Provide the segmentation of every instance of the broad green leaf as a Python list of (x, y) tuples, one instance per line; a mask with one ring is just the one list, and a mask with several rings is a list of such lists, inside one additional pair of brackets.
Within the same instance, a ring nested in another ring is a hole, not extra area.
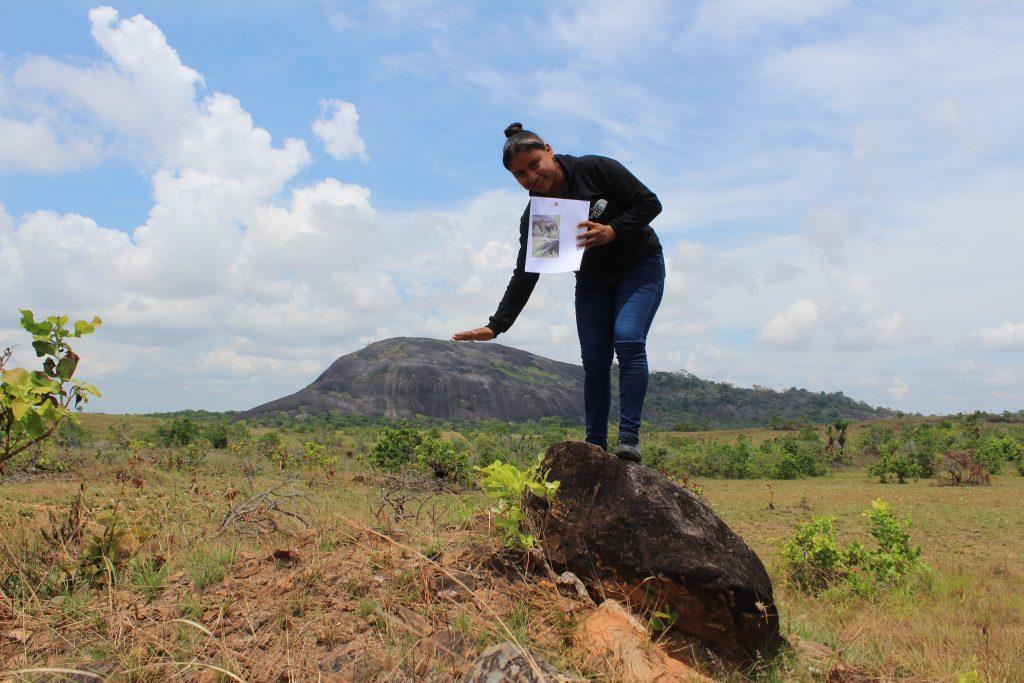
[(29, 411), (20, 421), (25, 427), (25, 429), (30, 438), (34, 438), (42, 435), (46, 430), (46, 425), (39, 414), (33, 411)]
[(82, 391), (97, 397), (101, 396), (100, 392), (92, 385), (87, 383), (81, 382), (77, 382), (75, 385), (78, 390)]
[(22, 368), (11, 368), (13, 369), (3, 371), (0, 377), (4, 383), (15, 385), (21, 385), (26, 383), (30, 378), (28, 371)]
[(29, 412), (30, 406), (27, 402), (20, 400), (14, 400), (11, 404), (11, 410), (13, 415), (16, 420), (23, 420), (26, 414)]
[(44, 337), (43, 339), (37, 339), (31, 343), (38, 357), (42, 357), (50, 355), (55, 355), (57, 351), (57, 348), (55, 344)]
[(60, 360), (57, 365), (57, 375), (63, 380), (67, 380), (71, 378), (75, 371), (79, 362), (79, 356), (70, 350)]

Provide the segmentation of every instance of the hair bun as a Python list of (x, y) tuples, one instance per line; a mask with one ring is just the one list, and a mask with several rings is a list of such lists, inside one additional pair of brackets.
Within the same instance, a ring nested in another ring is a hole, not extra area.
[(523, 128), (522, 124), (519, 122), (514, 122), (507, 127), (504, 132), (505, 137), (508, 138), (520, 132), (522, 132)]

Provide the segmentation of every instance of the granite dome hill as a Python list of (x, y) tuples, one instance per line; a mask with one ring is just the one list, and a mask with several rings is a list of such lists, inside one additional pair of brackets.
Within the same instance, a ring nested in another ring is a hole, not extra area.
[[(582, 366), (552, 360), (501, 344), (456, 342), (431, 339), (399, 337), (380, 341), (338, 359), (310, 385), (293, 394), (253, 408), (238, 417), (253, 417), (279, 412), (295, 415), (330, 412), (356, 414), (369, 417), (401, 418), (421, 415), (447, 420), (494, 419), (517, 422), (557, 416), (575, 422), (583, 421)], [(841, 393), (817, 393), (794, 388), (781, 392), (763, 388), (747, 389), (701, 379), (684, 372), (652, 372), (644, 418), (661, 428), (674, 428), (681, 424), (729, 427), (766, 425), (773, 417), (823, 422), (841, 418), (858, 420), (888, 417), (893, 412), (850, 399)]]

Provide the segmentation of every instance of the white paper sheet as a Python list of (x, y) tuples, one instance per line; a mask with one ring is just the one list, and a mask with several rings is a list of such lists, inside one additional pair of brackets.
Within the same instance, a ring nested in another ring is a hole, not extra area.
[(590, 206), (588, 201), (540, 197), (532, 197), (530, 204), (530, 209), (525, 270), (529, 272), (542, 273), (570, 272), (579, 270), (584, 250), (576, 246), (577, 237), (581, 232), (577, 227), (580, 222), (588, 220)]

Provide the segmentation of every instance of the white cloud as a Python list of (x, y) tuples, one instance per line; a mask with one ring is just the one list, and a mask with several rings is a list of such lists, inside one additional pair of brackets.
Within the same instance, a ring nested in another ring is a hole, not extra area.
[(97, 143), (93, 140), (59, 139), (48, 123), (42, 120), (24, 121), (0, 117), (0, 172), (22, 171), (56, 173), (90, 166), (98, 159)]
[[(1004, 292), (1019, 292), (1024, 210), (1019, 139), (1020, 17), (963, 5), (921, 14), (922, 21), (847, 4), (778, 2), (712, 2), (693, 8), (653, 2), (632, 14), (611, 1), (554, 7), (540, 18), (586, 29), (558, 35), (533, 30), (538, 18), (509, 11), (490, 24), (472, 8), (346, 7), (337, 27), (354, 34), (367, 17), (380, 20), (391, 50), (415, 49), (404, 76), (459, 105), (467, 97), (493, 108), (515, 105), (563, 150), (617, 155), (659, 194), (666, 209), (655, 225), (664, 242), (668, 272), (666, 294), (648, 345), (652, 368), (692, 370), (734, 383), (846, 391), (871, 402), (927, 411), (1016, 407), (1023, 392), (1021, 366), (1007, 355), (977, 354), (972, 373), (945, 372), (956, 352), (1015, 347), (1018, 323), (1007, 322)], [(302, 140), (274, 140), (230, 94), (206, 91), (202, 75), (186, 65), (152, 22), (101, 8), (90, 15), (103, 59), (28, 57), (17, 64), (0, 100), (0, 117), (13, 122), (41, 122), (59, 144), (88, 140), (97, 155), (131, 159), (152, 180), (153, 206), (143, 224), (126, 234), (74, 213), (32, 212), (9, 219), (0, 211), (0, 286), (21, 304), (108, 320), (83, 355), (104, 378), (105, 406), (136, 410), (190, 406), (243, 407), (292, 391), (341, 354), (382, 336), (427, 334), (442, 336), (484, 323), (500, 298), (515, 259), (517, 221), (526, 198), (511, 191), (479, 192), (442, 210), (381, 211), (366, 187), (331, 178), (306, 178), (310, 155)], [(564, 360), (577, 361), (571, 275), (543, 277), (519, 323), (499, 341)], [(320, 119), (346, 155), (361, 156), (357, 115), (326, 100)], [(524, 35), (538, 58), (524, 74), (521, 63)], [(402, 31), (418, 23), (428, 26), (405, 44)], [(613, 103), (600, 96), (606, 85), (623, 94)], [(712, 62), (714, 83), (693, 75)], [(587, 38), (616, 29), (612, 44)]]
[(795, 303), (785, 311), (775, 316), (762, 327), (758, 335), (758, 340), (767, 346), (780, 349), (806, 349), (810, 344), (815, 325), (819, 318), (819, 307), (811, 300), (802, 300)]
[(357, 157), (365, 161), (369, 159), (365, 151), (365, 143), (358, 133), (358, 113), (354, 104), (339, 99), (321, 101), (321, 114), (312, 125), (313, 132), (321, 139), (327, 152), (336, 159), (342, 160)]
[(980, 348), (988, 350), (1024, 351), (1024, 321), (1015, 323), (1007, 321), (995, 326), (978, 329), (970, 334), (970, 339)]
[(890, 384), (886, 388), (887, 393), (894, 399), (902, 399), (909, 393), (910, 389), (908, 383), (900, 377), (894, 376)]

